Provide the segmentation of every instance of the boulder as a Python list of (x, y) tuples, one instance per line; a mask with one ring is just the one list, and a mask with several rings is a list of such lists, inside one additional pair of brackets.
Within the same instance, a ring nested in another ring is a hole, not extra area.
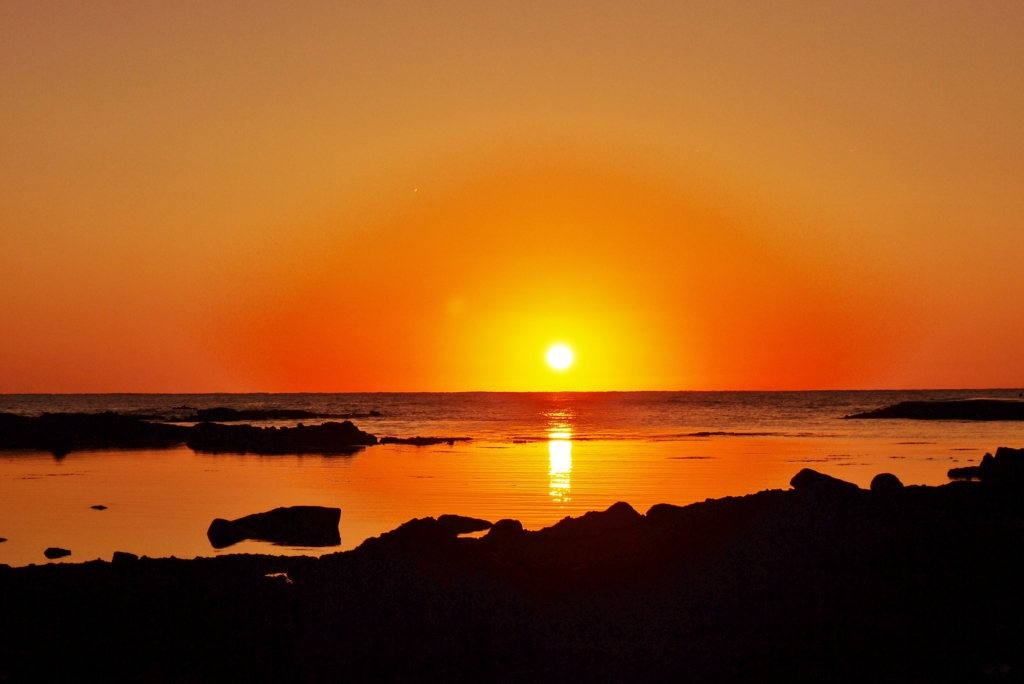
[(502, 519), (493, 524), (488, 533), (483, 539), (495, 541), (504, 541), (519, 538), (524, 532), (524, 528), (520, 521), (512, 519)]
[(448, 528), (458, 535), (473, 533), (489, 529), (492, 527), (492, 523), (486, 520), (457, 515), (446, 514), (439, 517), (436, 521), (444, 527)]
[(71, 551), (69, 550), (57, 547), (49, 547), (44, 552), (44, 556), (49, 559), (56, 559), (64, 557), (71, 555)]
[(873, 478), (870, 485), (871, 491), (883, 493), (899, 491), (903, 489), (904, 485), (895, 475), (888, 473), (881, 473)]
[(806, 468), (796, 474), (790, 481), (791, 486), (798, 492), (819, 494), (846, 495), (860, 491), (857, 485), (820, 473), (812, 469)]
[(342, 509), (316, 506), (295, 506), (278, 508), (268, 512), (253, 514), (233, 521), (217, 518), (211, 524), (207, 533), (208, 538), (214, 548), (224, 548), (245, 540), (265, 541), (276, 545), (287, 546), (321, 547), (336, 546), (341, 543), (338, 527)]
[(1024, 485), (1024, 449), (1015, 449), (1004, 447), (998, 447), (995, 456), (987, 452), (979, 465), (954, 468), (948, 471), (948, 478), (953, 479), (979, 479), (983, 482), (991, 484), (1016, 485)]
[(138, 560), (140, 556), (128, 552), (116, 551), (112, 557), (112, 563), (120, 563), (133, 562)]

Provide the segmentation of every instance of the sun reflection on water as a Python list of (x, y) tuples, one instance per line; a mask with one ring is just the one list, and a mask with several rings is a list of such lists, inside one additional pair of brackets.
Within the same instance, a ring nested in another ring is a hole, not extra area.
[(572, 442), (567, 439), (553, 439), (548, 442), (549, 458), (550, 495), (555, 503), (566, 503), (571, 501), (570, 493), (572, 462)]

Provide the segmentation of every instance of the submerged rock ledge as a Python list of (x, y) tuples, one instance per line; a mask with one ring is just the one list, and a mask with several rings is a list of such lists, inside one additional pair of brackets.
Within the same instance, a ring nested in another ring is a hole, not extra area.
[[(1012, 480), (953, 483), (939, 487), (899, 486), (895, 477), (875, 478), (883, 485), (869, 491), (808, 469), (793, 477), (792, 488), (681, 506), (658, 504), (642, 514), (625, 502), (532, 532), (513, 519), (490, 523), (462, 518), (417, 518), (348, 552), (319, 557), (227, 556), (189, 561), (166, 559), (0, 569), (0, 675), (13, 682), (70, 677), (111, 681), (564, 681), (987, 681), (994, 674), (1009, 682), (1024, 675), (1024, 490)], [(469, 529), (489, 529), (480, 539), (458, 536)]]
[(908, 401), (866, 412), (845, 416), (846, 419), (891, 419), (936, 420), (1001, 421), (1024, 421), (1024, 401), (1009, 399), (969, 399), (949, 401)]

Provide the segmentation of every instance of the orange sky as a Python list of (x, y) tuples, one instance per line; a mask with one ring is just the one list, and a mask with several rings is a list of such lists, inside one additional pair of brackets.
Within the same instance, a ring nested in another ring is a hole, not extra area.
[[(1024, 10), (1019, 2), (683, 3), (80, 3), (10, 2), (0, 12), (0, 392), (657, 389), (773, 389), (891, 387), (1003, 387), (1024, 385)], [(544, 351), (557, 341), (575, 349), (575, 366), (560, 375), (543, 365)]]

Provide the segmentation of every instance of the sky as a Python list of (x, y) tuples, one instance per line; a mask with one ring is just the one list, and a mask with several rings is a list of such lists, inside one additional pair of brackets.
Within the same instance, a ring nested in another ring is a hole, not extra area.
[[(1024, 5), (1018, 2), (725, 2), (3, 2), (0, 11), (0, 392), (151, 392), (931, 388), (1024, 386)], [(554, 343), (570, 346), (576, 361), (559, 373), (543, 357)]]

